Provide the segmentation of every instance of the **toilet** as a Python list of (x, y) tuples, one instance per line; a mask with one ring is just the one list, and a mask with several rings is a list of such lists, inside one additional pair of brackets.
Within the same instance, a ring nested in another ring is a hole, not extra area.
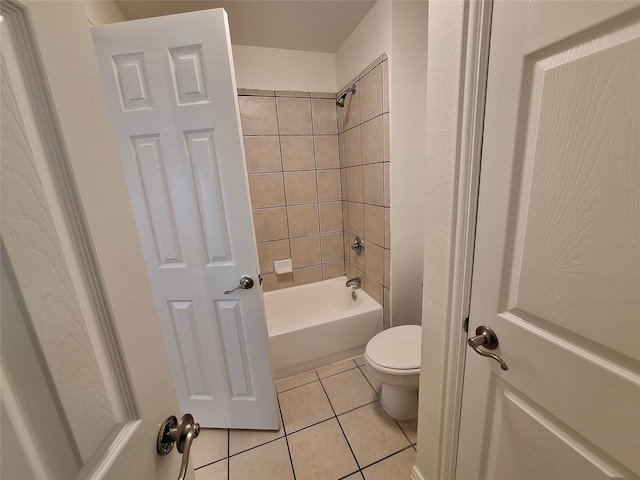
[(375, 335), (367, 344), (364, 355), (365, 367), (370, 375), (381, 383), (380, 403), (384, 411), (390, 416), (398, 420), (409, 420), (418, 416), (418, 392), (420, 369), (421, 341), (421, 327), (417, 325), (404, 325), (387, 329)]

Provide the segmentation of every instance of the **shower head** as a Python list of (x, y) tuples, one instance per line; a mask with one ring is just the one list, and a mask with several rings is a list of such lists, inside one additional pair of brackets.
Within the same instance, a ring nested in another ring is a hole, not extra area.
[(353, 85), (343, 92), (338, 98), (336, 102), (336, 105), (340, 107), (344, 107), (345, 105), (345, 101), (348, 94), (350, 92), (354, 94), (356, 93), (356, 84), (353, 84)]

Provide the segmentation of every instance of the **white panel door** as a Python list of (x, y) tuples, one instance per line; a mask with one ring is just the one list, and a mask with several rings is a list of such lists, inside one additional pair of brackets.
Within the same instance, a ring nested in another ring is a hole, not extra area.
[(496, 361), (467, 350), (456, 479), (578, 480), (640, 477), (640, 226), (640, 7), (638, 2), (597, 2), (499, 1), (494, 4), (484, 141), (469, 331), (470, 338), (481, 324), (496, 332), (500, 345), (493, 351), (505, 361), (509, 370), (502, 371)]
[[(131, 212), (121, 197), (105, 201), (105, 192), (127, 194), (112, 138), (101, 135), (108, 123), (83, 2), (17, 2), (4, 0), (1, 5), (1, 164), (0, 169), (1, 213), (1, 256), (0, 371), (1, 448), (0, 477), (4, 479), (176, 479), (182, 457), (174, 451), (161, 457), (155, 447), (160, 426), (167, 416), (179, 413), (175, 395), (139, 247), (127, 245), (137, 238)], [(83, 78), (82, 103), (78, 103), (78, 76)]]
[[(229, 33), (226, 13), (220, 9), (92, 27), (93, 38), (146, 262), (181, 408), (192, 413), (201, 425), (211, 427), (278, 429), (279, 422), (268, 349), (268, 341), (249, 198)], [(244, 274), (256, 281), (252, 289), (223, 293), (238, 286)]]

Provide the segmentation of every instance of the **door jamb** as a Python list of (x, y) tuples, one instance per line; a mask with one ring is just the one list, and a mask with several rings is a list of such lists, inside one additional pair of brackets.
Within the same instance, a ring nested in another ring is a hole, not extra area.
[[(441, 404), (432, 406), (439, 412), (432, 412), (431, 416), (439, 416), (439, 431), (429, 435), (436, 436), (440, 451), (435, 453), (436, 464), (423, 473), (414, 465), (411, 474), (411, 480), (422, 480), (426, 478), (454, 479), (456, 473), (457, 451), (462, 400), (467, 333), (462, 329), (465, 317), (469, 314), (480, 172), (491, 23), (493, 0), (480, 0), (476, 2), (462, 1), (464, 7), (459, 16), (443, 14), (441, 19), (434, 18), (430, 10), (430, 21), (449, 23), (450, 30), (460, 32), (462, 49), (458, 58), (461, 64), (456, 105), (444, 105), (434, 102), (434, 108), (456, 109), (457, 122), (455, 134), (455, 144), (449, 146), (454, 152), (454, 171), (451, 188), (452, 207), (450, 215), (451, 234), (448, 287), (445, 315), (434, 321), (443, 323), (437, 329), (443, 332), (445, 341), (440, 378)], [(450, 63), (445, 65), (444, 61), (431, 63), (431, 58), (427, 67), (437, 69), (450, 68)]]
[(455, 228), (453, 247), (450, 310), (446, 370), (444, 380), (443, 419), (442, 437), (443, 445), (439, 469), (445, 478), (455, 478), (464, 376), (467, 332), (463, 328), (464, 320), (469, 314), (471, 296), (478, 198), (479, 190), (486, 91), (489, 57), (489, 49), (493, 0), (467, 2), (468, 8), (465, 29), (466, 40), (463, 55), (464, 65), (461, 98), (462, 109), (458, 129), (458, 157), (456, 166), (453, 221)]

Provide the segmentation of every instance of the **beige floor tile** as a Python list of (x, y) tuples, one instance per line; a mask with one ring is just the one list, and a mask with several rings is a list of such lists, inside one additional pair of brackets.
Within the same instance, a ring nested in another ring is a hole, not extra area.
[(228, 476), (228, 460), (226, 458), (217, 462), (202, 468), (195, 470), (195, 480), (217, 480), (226, 479)]
[(362, 366), (364, 366), (365, 362), (364, 361), (364, 356), (362, 355), (359, 356), (353, 359), (359, 367)]
[(366, 480), (380, 480), (403, 479), (409, 479), (411, 474), (411, 470), (416, 461), (416, 451), (412, 448), (408, 448), (382, 461), (364, 469), (363, 473)]
[(229, 459), (229, 480), (293, 480), (294, 478), (286, 442), (284, 437), (275, 441), (234, 456)]
[(229, 454), (233, 455), (258, 446), (284, 436), (284, 430), (282, 425), (278, 431), (260, 430), (229, 430)]
[(380, 395), (381, 387), (381, 383), (377, 380), (372, 377), (368, 372), (367, 368), (363, 366), (361, 369), (360, 369), (369, 382), (370, 384), (378, 395), (379, 396)]
[(316, 374), (314, 369), (309, 371), (305, 372), (280, 380), (276, 381), (276, 389), (277, 393), (309, 383), (319, 380)]
[(300, 429), (327, 419), (333, 416), (333, 411), (319, 381), (316, 381), (278, 394), (285, 431), (288, 434), (296, 431)]
[(397, 422), (412, 444), (415, 444), (417, 441), (417, 425), (418, 419), (417, 418), (405, 421), (401, 421), (397, 420)]
[(322, 383), (324, 386), (330, 401), (337, 415), (367, 404), (376, 401), (378, 397), (358, 367), (344, 372), (322, 379)]
[(336, 419), (331, 419), (288, 436), (289, 447), (296, 476), (296, 480), (319, 480), (338, 479), (359, 469)]
[(359, 472), (357, 472), (343, 479), (344, 480), (363, 480), (363, 477), (361, 473)]
[(190, 456), (193, 467), (196, 468), (216, 461), (224, 458), (228, 456), (228, 429), (220, 429), (202, 428), (197, 439), (193, 443)]
[(367, 466), (383, 458), (410, 446), (409, 442), (396, 422), (383, 411), (378, 402), (348, 412), (338, 417), (349, 443), (361, 467)]
[(316, 370), (317, 374), (321, 379), (353, 368), (356, 366), (353, 360), (349, 359), (344, 361), (333, 364), (328, 366), (322, 367)]

